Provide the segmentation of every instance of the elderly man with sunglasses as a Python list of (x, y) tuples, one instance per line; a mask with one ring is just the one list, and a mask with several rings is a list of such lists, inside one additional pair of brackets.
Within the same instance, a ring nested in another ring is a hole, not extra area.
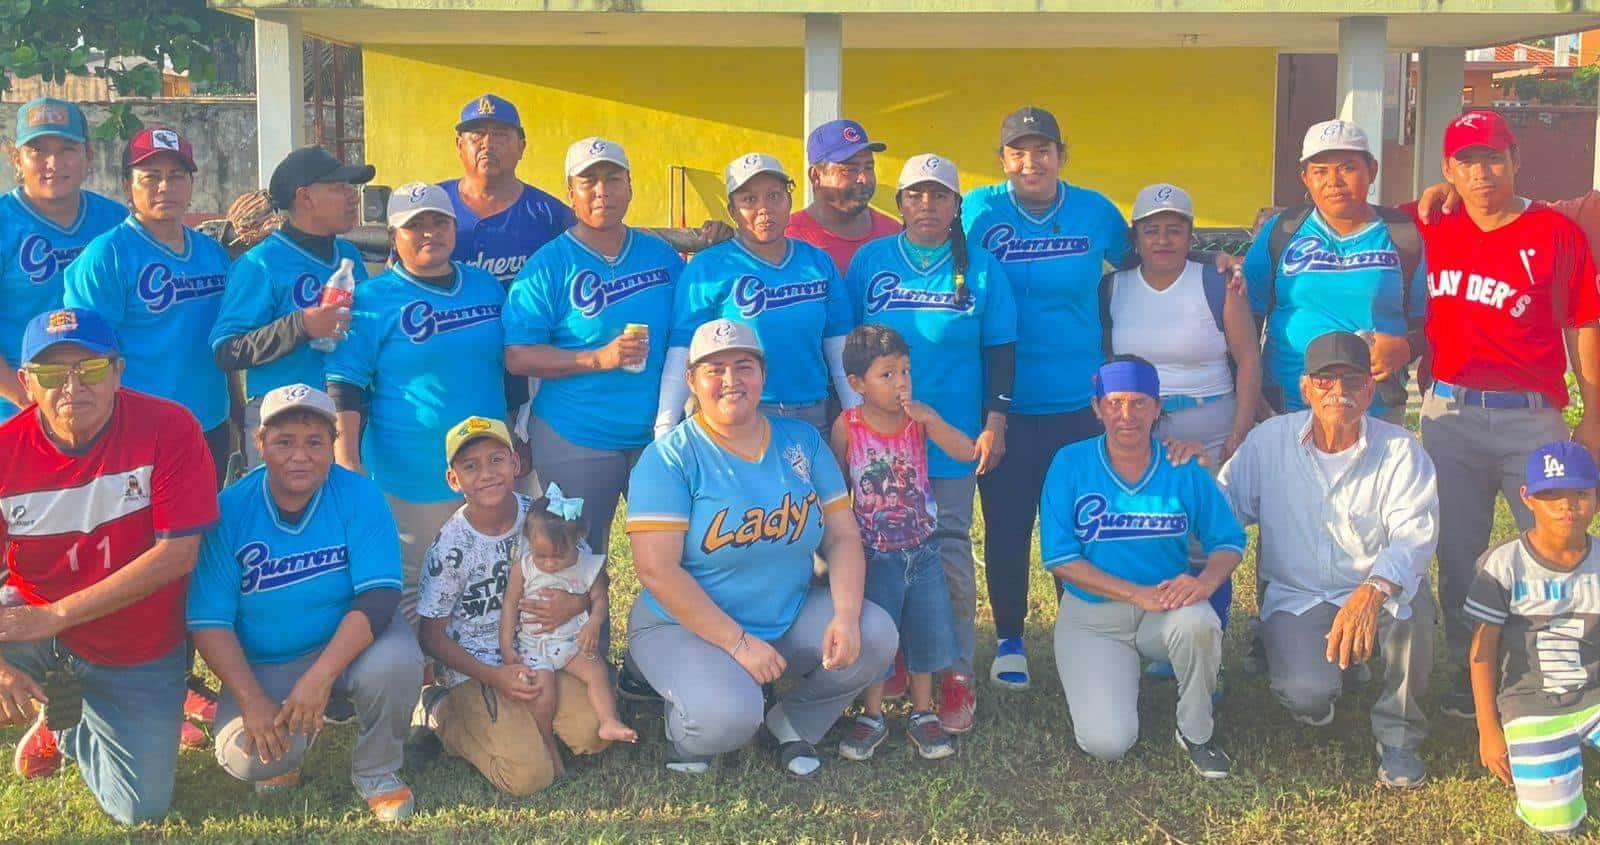
[(202, 533), (219, 518), (212, 466), (199, 422), (182, 405), (120, 388), (124, 366), (112, 326), (96, 313), (82, 308), (41, 313), (24, 328), (19, 379), (31, 404), (0, 426), (0, 541), (10, 573), (0, 600), (0, 681), (0, 724), (31, 724), (18, 743), (13, 765), (23, 779), (50, 776), (70, 757), (104, 811), (127, 825), (160, 818), (171, 803), (188, 663), (184, 621), (185, 585), (197, 558)]

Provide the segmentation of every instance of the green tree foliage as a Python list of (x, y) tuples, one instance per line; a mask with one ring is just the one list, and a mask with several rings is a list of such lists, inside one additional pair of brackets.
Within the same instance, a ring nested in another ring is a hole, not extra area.
[(1600, 82), (1600, 65), (1592, 64), (1575, 69), (1572, 80), (1555, 80), (1532, 77), (1512, 79), (1510, 87), (1517, 99), (1524, 102), (1546, 105), (1596, 105)]

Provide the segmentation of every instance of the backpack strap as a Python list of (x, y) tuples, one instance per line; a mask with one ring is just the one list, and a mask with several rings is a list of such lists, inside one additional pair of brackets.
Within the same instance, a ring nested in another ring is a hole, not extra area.
[(1385, 206), (1373, 206), (1374, 210), (1383, 221), (1399, 256), (1402, 276), (1403, 306), (1402, 317), (1408, 323), (1412, 320), (1411, 312), (1412, 282), (1423, 260), (1424, 250), (1422, 239), (1415, 221), (1409, 213)]
[(1276, 276), (1286, 247), (1311, 214), (1314, 206), (1307, 204), (1284, 209), (1278, 216), (1268, 235), (1269, 271), (1267, 282), (1267, 303), (1265, 314), (1268, 320), (1276, 306)]
[(1098, 306), (1102, 333), (1101, 344), (1103, 356), (1108, 359), (1113, 353), (1112, 344), (1112, 312), (1111, 305), (1116, 273), (1120, 271), (1113, 270), (1104, 274), (1101, 279), (1098, 286)]
[(1228, 278), (1218, 271), (1214, 264), (1202, 263), (1202, 282), (1207, 303), (1219, 333), (1225, 333), (1224, 318)]

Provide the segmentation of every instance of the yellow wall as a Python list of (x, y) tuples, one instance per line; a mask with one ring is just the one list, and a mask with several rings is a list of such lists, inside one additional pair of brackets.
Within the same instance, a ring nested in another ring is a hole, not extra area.
[[(935, 151), (958, 162), (966, 188), (998, 180), (997, 125), (1008, 111), (1029, 101), (1053, 110), (1061, 120), (1071, 149), (1067, 179), (1103, 191), (1127, 211), (1138, 188), (1154, 181), (1171, 181), (1192, 191), (1203, 225), (1243, 225), (1271, 200), (1276, 57), (1269, 49), (1112, 50), (998, 51), (851, 50), (844, 53), (845, 111), (890, 148), (879, 160), (879, 207), (892, 206), (893, 182), (906, 156)], [(698, 197), (718, 184), (724, 163), (756, 148), (776, 154), (803, 180), (802, 55), (798, 49), (447, 47), (368, 45), (364, 52), (366, 152), (384, 185), (457, 176), (452, 128), (461, 104), (488, 90), (517, 104), (528, 135), (528, 151), (519, 172), (523, 179), (564, 197), (561, 164), (568, 142), (600, 134), (625, 145), (634, 167), (635, 200), (629, 221), (639, 225), (676, 224), (669, 218), (669, 166), (679, 165), (707, 172), (689, 190), (687, 217), (695, 224), (710, 212)]]

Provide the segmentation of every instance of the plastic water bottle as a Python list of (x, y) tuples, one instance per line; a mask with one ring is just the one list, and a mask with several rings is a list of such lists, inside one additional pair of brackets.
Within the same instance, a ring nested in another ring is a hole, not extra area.
[[(346, 258), (341, 260), (339, 267), (323, 286), (321, 297), (321, 305), (335, 305), (347, 309), (353, 304), (355, 283), (352, 260)], [(332, 352), (338, 345), (338, 339), (332, 337), (312, 339), (310, 346), (317, 351), (325, 353)]]

